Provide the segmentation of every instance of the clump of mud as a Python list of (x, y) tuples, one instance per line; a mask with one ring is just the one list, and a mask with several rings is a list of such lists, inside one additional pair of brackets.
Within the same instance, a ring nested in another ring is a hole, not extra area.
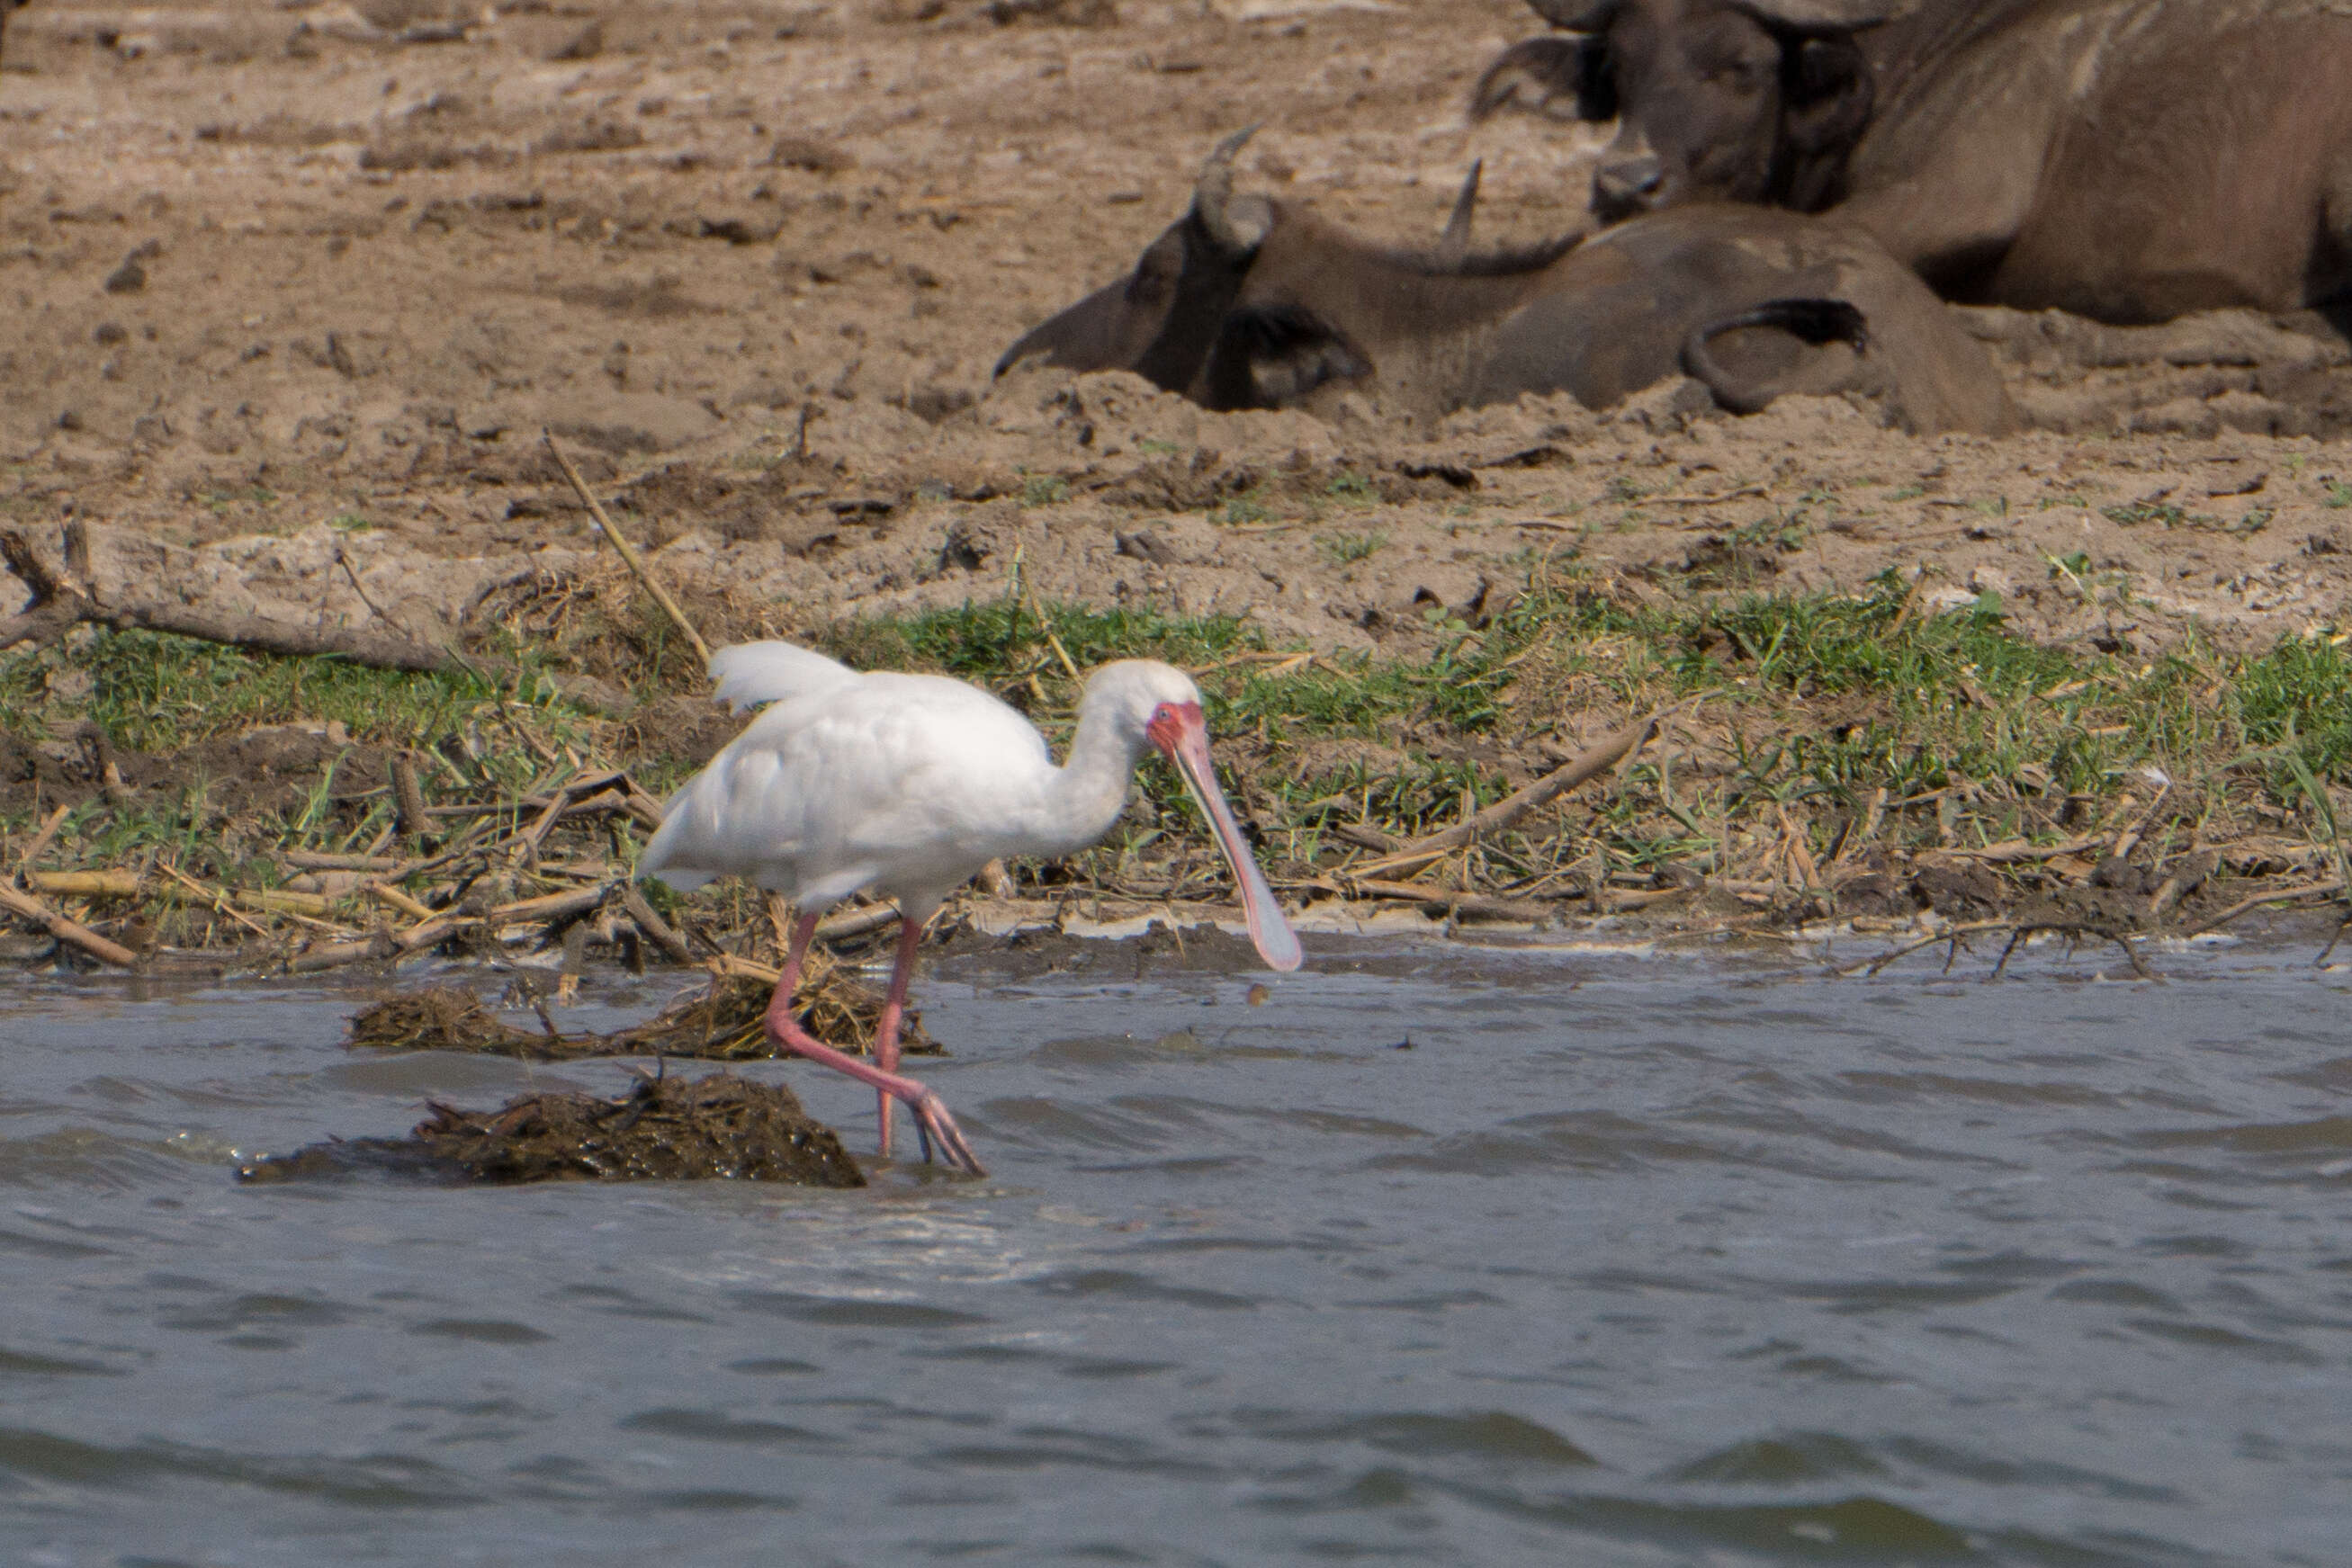
[[(507, 1023), (471, 992), (459, 988), (429, 988), (388, 998), (363, 1009), (352, 1019), (350, 1047), (390, 1051), (450, 1051), (548, 1061), (609, 1056), (668, 1056), (730, 1061), (789, 1057), (774, 1046), (762, 1024), (772, 987), (761, 980), (730, 975), (714, 978), (709, 987), (686, 995), (648, 1021), (610, 1033), (562, 1034), (550, 1028), (528, 1030)], [(870, 1055), (884, 996), (856, 978), (849, 968), (813, 951), (796, 998), (797, 1016), (812, 1035), (848, 1052)], [(919, 1015), (909, 1010), (901, 1028), (901, 1050), (911, 1054), (945, 1054), (939, 1043), (921, 1030)]]
[(807, 1116), (791, 1090), (720, 1074), (696, 1081), (643, 1079), (615, 1100), (569, 1092), (518, 1097), (495, 1112), (474, 1112), (430, 1102), (431, 1117), (404, 1138), (336, 1139), (280, 1156), (267, 1155), (238, 1167), (242, 1182), (271, 1182), (371, 1174), (459, 1185), (508, 1185), (551, 1181), (734, 1179), (835, 1187), (863, 1186), (866, 1179), (831, 1129)]
[(1206, 921), (1179, 927), (1155, 918), (1138, 935), (1115, 940), (1073, 935), (1050, 923), (1021, 926), (1004, 934), (983, 932), (966, 924), (945, 932), (935, 945), (935, 960), (943, 975), (969, 968), (995, 979), (1024, 979), (1045, 974), (1097, 974), (1126, 979), (1167, 973), (1235, 975), (1262, 971), (1264, 963), (1248, 939)]

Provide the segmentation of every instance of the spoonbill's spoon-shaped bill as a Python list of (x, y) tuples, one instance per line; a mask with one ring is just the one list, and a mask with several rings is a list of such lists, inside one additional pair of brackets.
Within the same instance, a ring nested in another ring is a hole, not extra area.
[(1216, 780), (1202, 709), (1196, 703), (1160, 705), (1145, 733), (1172, 764), (1206, 818), (1234, 877), (1251, 938), (1263, 961), (1278, 972), (1295, 971), (1304, 960), (1300, 944), (1264, 877)]

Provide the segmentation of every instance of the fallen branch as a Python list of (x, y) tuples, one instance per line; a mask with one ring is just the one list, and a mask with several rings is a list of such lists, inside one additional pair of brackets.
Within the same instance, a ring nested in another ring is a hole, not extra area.
[(898, 923), (900, 917), (898, 910), (893, 905), (885, 904), (873, 905), (849, 911), (821, 920), (814, 932), (814, 940), (824, 942), (839, 941), (879, 931)]
[(2049, 860), (2074, 854), (2100, 844), (2105, 835), (2094, 833), (2050, 845), (2036, 845), (2025, 840), (2012, 840), (1976, 848), (1956, 847), (1933, 851), (1920, 856), (1918, 863), (1932, 864), (1939, 856), (1996, 863), (2009, 863)]
[(2244, 899), (2184, 932), (2183, 936), (2193, 936), (2213, 929), (2262, 904), (2336, 893), (2344, 889), (2345, 883), (2342, 878), (2333, 878), (2323, 882), (2262, 894)]
[(1865, 963), (1834, 972), (1838, 977), (1874, 977), (1895, 961), (1922, 948), (1948, 942), (1956, 946), (1963, 936), (1980, 932), (2008, 928), (2011, 923), (1999, 919), (1955, 925), (1903, 946)]
[(1353, 867), (1354, 876), (1403, 869), (1467, 844), (1482, 835), (1507, 830), (1538, 807), (1611, 768), (1633, 753), (1655, 733), (1667, 710), (1662, 710), (1609, 736), (1568, 762), (1502, 800), (1446, 829), (1416, 841), (1395, 853)]
[(697, 955), (686, 939), (656, 911), (640, 888), (631, 883), (624, 886), (620, 896), (623, 909), (645, 935), (678, 964), (693, 964), (698, 961)]
[(133, 952), (53, 910), (31, 895), (0, 881), (0, 905), (43, 927), (54, 937), (85, 951), (104, 963), (125, 968), (137, 967), (138, 956)]
[(1345, 885), (1351, 894), (1389, 901), (1410, 901), (1426, 907), (1436, 906), (1455, 916), (1541, 923), (1554, 918), (1559, 912), (1550, 904), (1538, 901), (1494, 896), (1416, 883), (1369, 880), (1349, 876), (1345, 879)]
[(2042, 932), (2074, 936), (2088, 936), (2113, 942), (2121, 947), (2138, 978), (2159, 981), (2163, 978), (2147, 968), (2129, 937), (2117, 932), (2095, 925), (2080, 923), (2026, 922), (2015, 925), (2000, 956), (1988, 978), (1988, 982), (2001, 979), (2012, 952), (2031, 935)]

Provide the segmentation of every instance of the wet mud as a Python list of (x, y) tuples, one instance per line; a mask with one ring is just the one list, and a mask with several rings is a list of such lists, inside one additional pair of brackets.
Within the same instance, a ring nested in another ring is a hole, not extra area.
[(926, 967), (948, 977), (982, 977), (1018, 981), (1053, 973), (1139, 979), (1181, 972), (1206, 975), (1243, 975), (1264, 972), (1264, 962), (1246, 937), (1205, 921), (1176, 925), (1155, 918), (1138, 935), (1115, 938), (1072, 934), (1053, 917), (992, 930), (968, 920), (937, 936), (926, 949)]
[[(530, 999), (541, 1017), (538, 1030), (510, 1025), (472, 991), (460, 987), (427, 987), (401, 992), (373, 1003), (352, 1019), (349, 1044), (352, 1049), (406, 1051), (442, 1051), (550, 1061), (628, 1055), (722, 1061), (791, 1059), (767, 1035), (763, 1021), (773, 987), (763, 979), (728, 975), (684, 996), (642, 1024), (606, 1033), (562, 1033), (535, 995)], [(814, 955), (795, 998), (795, 1014), (813, 1035), (844, 1051), (870, 1055), (884, 995), (820, 951)], [(919, 1012), (910, 1009), (902, 1018), (901, 1050), (908, 1054), (943, 1054), (943, 1047), (923, 1031)]]
[(753, 1180), (828, 1187), (862, 1187), (866, 1179), (831, 1129), (807, 1116), (791, 1090), (720, 1074), (694, 1081), (640, 1078), (628, 1092), (614, 1099), (572, 1092), (518, 1097), (494, 1111), (470, 1111), (438, 1103), (407, 1137), (331, 1140), (284, 1155), (264, 1155), (237, 1167), (240, 1181), (268, 1183), (372, 1175), (454, 1185), (509, 1185), (563, 1181)]

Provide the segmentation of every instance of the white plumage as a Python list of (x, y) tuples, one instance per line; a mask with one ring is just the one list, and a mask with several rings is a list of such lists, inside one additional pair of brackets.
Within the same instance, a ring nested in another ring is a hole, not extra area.
[[(801, 1034), (785, 1003), (817, 913), (867, 888), (895, 899), (903, 916), (899, 957), (877, 1056), (884, 1071), (895, 1066), (897, 1015), (920, 928), (949, 894), (995, 858), (1066, 853), (1097, 841), (1118, 819), (1140, 754), (1155, 746), (1168, 757), (1201, 804), (1234, 871), (1253, 938), (1270, 967), (1295, 969), (1302, 954), (1215, 783), (1197, 687), (1181, 670), (1150, 661), (1125, 661), (1099, 667), (1087, 683), (1067, 761), (1056, 768), (1039, 732), (1013, 709), (978, 687), (940, 676), (856, 672), (807, 649), (774, 641), (720, 649), (709, 664), (718, 696), (740, 710), (764, 704), (767, 709), (676, 795), (638, 869), (683, 890), (730, 873), (790, 899), (801, 914), (770, 1025), (789, 1046), (840, 1066), (847, 1061)], [(883, 1092), (931, 1104), (937, 1122), (918, 1103), (919, 1126), (943, 1138), (954, 1124), (929, 1093), (893, 1075)]]

